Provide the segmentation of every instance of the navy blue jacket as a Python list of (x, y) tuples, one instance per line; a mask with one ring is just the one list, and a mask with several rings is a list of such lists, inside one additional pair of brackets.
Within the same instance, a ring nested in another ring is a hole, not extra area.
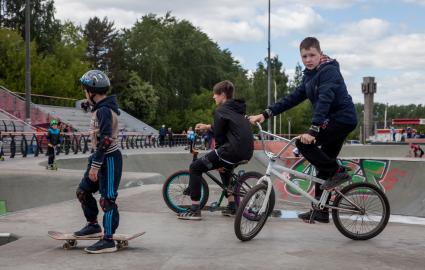
[(357, 117), (354, 105), (351, 97), (348, 93), (344, 80), (340, 72), (339, 65), (335, 59), (331, 61), (323, 64), (318, 69), (310, 70), (305, 69), (303, 79), (301, 85), (288, 95), (269, 107), (273, 115), (277, 115), (297, 105), (308, 98), (311, 102), (313, 106), (313, 111), (312, 125), (320, 126), (328, 122), (335, 122), (340, 124), (353, 125), (357, 125)]
[(96, 150), (92, 156), (92, 167), (100, 168), (104, 160), (104, 155), (108, 153), (112, 152), (118, 149), (117, 137), (118, 135), (118, 121), (117, 116), (121, 114), (115, 96), (108, 96), (96, 104), (93, 109), (93, 113), (91, 125), (91, 129), (94, 133), (92, 139), (96, 146)]

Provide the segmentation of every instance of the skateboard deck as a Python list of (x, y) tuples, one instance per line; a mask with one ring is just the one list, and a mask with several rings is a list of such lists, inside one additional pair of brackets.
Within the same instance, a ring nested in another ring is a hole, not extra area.
[[(66, 242), (61, 246), (65, 249), (71, 249), (76, 247), (77, 245), (77, 241), (80, 240), (99, 240), (103, 237), (103, 233), (98, 236), (90, 237), (77, 237), (75, 236), (71, 233), (66, 233), (55, 231), (48, 231), (48, 236), (56, 240), (62, 240)], [(132, 234), (114, 234), (112, 239), (116, 241), (116, 245), (118, 250), (128, 247), (128, 241), (129, 241), (145, 234), (145, 232), (138, 232), (140, 233)]]

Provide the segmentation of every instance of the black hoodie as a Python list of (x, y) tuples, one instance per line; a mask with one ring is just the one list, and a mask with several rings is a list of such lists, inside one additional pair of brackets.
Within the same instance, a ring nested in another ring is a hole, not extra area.
[(245, 118), (246, 110), (245, 100), (230, 99), (217, 108), (214, 114), (214, 119), (213, 130), (216, 143), (216, 149), (220, 158), (235, 163), (244, 160), (250, 160), (253, 154), (253, 135), (249, 121)]
[[(92, 157), (92, 167), (100, 168), (103, 162), (105, 154), (118, 150), (117, 136), (118, 134), (118, 120), (117, 116), (121, 114), (120, 113), (118, 105), (115, 96), (109, 96), (96, 103), (92, 111), (93, 113), (91, 126), (92, 138), (92, 145), (96, 150)], [(108, 143), (108, 147), (105, 147), (105, 139), (109, 141)]]

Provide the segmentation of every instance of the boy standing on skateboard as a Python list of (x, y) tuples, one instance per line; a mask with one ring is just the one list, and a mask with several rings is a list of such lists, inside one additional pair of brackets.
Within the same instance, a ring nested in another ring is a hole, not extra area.
[[(357, 122), (356, 111), (351, 97), (348, 92), (337, 61), (323, 54), (321, 50), (319, 41), (313, 37), (307, 37), (300, 43), (300, 53), (305, 68), (301, 85), (290, 94), (269, 107), (261, 114), (250, 117), (250, 123), (262, 122), (266, 119), (279, 114), (297, 105), (308, 98), (313, 106), (313, 116), (310, 129), (299, 137), (295, 144), (301, 153), (318, 170), (317, 177), (328, 181), (321, 185), (316, 182), (315, 193), (316, 199), (320, 199), (323, 189), (331, 189), (351, 179), (343, 167), (339, 166), (336, 159), (348, 134), (355, 129)], [(325, 223), (329, 223), (329, 209), (323, 209), (300, 214), (299, 218), (305, 221), (314, 220)]]
[(92, 143), (95, 150), (93, 154), (89, 157), (87, 169), (76, 192), (77, 197), (81, 203), (84, 214), (88, 224), (80, 230), (73, 234), (77, 237), (97, 236), (102, 235), (102, 231), (101, 227), (98, 223), (97, 217), (99, 212), (96, 201), (92, 194), (98, 191), (101, 194), (100, 205), (104, 212), (103, 221), (103, 238), (91, 246), (84, 250), (90, 253), (98, 253), (113, 252), (117, 250), (115, 243), (112, 238), (119, 224), (119, 215), (116, 203), (117, 191), (120, 181), (122, 173), (122, 156), (117, 144), (118, 128), (118, 115), (120, 114), (115, 96), (107, 96), (106, 94), (110, 86), (109, 78), (102, 71), (96, 70), (90, 70), (81, 77), (80, 81), (85, 93), (87, 99), (93, 107), (91, 125)]
[(48, 164), (46, 168), (52, 170), (57, 169), (57, 166), (55, 169), (55, 163), (54, 165), (55, 159), (55, 151), (56, 147), (60, 142), (60, 131), (58, 128), (58, 124), (57, 120), (53, 119), (50, 123), (50, 127), (48, 130), (46, 138), (47, 138), (48, 142), (47, 152), (48, 158)]

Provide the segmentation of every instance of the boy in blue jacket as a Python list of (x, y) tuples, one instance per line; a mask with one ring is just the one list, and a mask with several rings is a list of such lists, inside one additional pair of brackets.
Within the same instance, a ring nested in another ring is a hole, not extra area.
[(122, 156), (118, 146), (118, 116), (120, 113), (115, 96), (107, 96), (106, 94), (110, 86), (109, 78), (102, 71), (96, 70), (90, 70), (81, 77), (80, 81), (88, 101), (93, 106), (91, 124), (90, 126), (92, 138), (92, 143), (95, 150), (89, 159), (87, 169), (76, 192), (77, 197), (81, 203), (82, 207), (87, 223), (85, 227), (73, 234), (77, 237), (96, 236), (102, 235), (102, 229), (98, 223), (97, 218), (99, 211), (93, 193), (99, 191), (101, 196), (100, 201), (100, 206), (104, 212), (103, 221), (103, 238), (91, 246), (84, 250), (89, 253), (98, 253), (113, 252), (117, 250), (113, 237), (119, 223), (119, 215), (116, 200), (118, 194), (117, 192), (121, 177), (122, 171)]
[(46, 138), (47, 138), (48, 144), (47, 150), (48, 162), (46, 169), (53, 170), (58, 169), (55, 165), (55, 152), (56, 146), (60, 144), (60, 131), (58, 128), (58, 124), (57, 120), (53, 119), (50, 123), (50, 127), (48, 130)]
[[(300, 136), (296, 143), (297, 148), (308, 161), (315, 166), (318, 172), (317, 177), (328, 181), (321, 185), (316, 182), (315, 193), (316, 199), (320, 199), (323, 189), (331, 189), (351, 179), (343, 167), (339, 166), (336, 159), (347, 136), (356, 128), (357, 120), (355, 108), (351, 97), (348, 92), (337, 61), (323, 54), (321, 50), (319, 41), (313, 37), (307, 37), (300, 43), (300, 54), (305, 68), (301, 85), (290, 94), (269, 107), (261, 114), (250, 117), (250, 123), (262, 122), (266, 119), (290, 109), (308, 98), (313, 106), (313, 116), (309, 130)], [(323, 209), (300, 214), (299, 218), (305, 221), (314, 220), (325, 223), (329, 223), (329, 209)]]

